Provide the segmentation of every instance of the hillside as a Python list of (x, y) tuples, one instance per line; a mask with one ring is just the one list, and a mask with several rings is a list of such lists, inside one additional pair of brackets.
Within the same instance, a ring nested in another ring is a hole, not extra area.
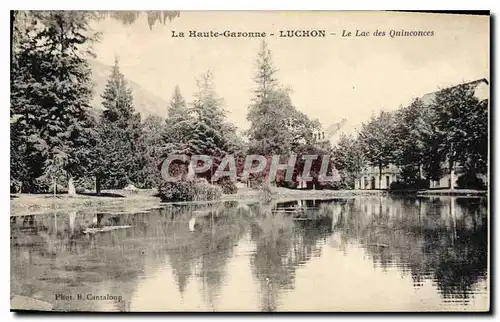
[[(129, 79), (125, 76), (134, 98), (134, 102), (136, 110), (141, 113), (142, 118), (149, 115), (156, 115), (166, 117), (166, 113), (168, 102), (141, 87), (140, 85)], [(99, 62), (95, 60), (90, 60), (89, 63), (92, 70), (92, 80), (95, 86), (94, 89), (94, 98), (92, 104), (95, 108), (101, 109), (101, 95), (103, 92), (111, 70), (111, 66)]]

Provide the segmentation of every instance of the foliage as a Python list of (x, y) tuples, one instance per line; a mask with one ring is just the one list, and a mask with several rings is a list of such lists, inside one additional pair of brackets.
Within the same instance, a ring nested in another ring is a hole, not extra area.
[(195, 100), (192, 105), (191, 112), (193, 116), (193, 126), (189, 138), (189, 149), (192, 154), (205, 155), (216, 157), (222, 157), (226, 151), (226, 141), (225, 124), (226, 112), (222, 105), (222, 100), (216, 95), (213, 74), (209, 71), (202, 75), (197, 81), (198, 90), (195, 94)]
[(337, 144), (333, 150), (333, 159), (335, 168), (340, 171), (342, 180), (345, 186), (352, 188), (354, 188), (354, 181), (359, 175), (362, 169), (364, 162), (363, 150), (362, 149), (359, 141), (355, 139), (352, 135), (341, 135)]
[(86, 59), (92, 43), (96, 38), (88, 28), (89, 15), (70, 11), (43, 11), (33, 12), (14, 13), (14, 17), (20, 18), (14, 21), (15, 47), (13, 48), (11, 94), (11, 127), (12, 143), (11, 175), (13, 180), (22, 182), (23, 191), (36, 192), (41, 187), (36, 183), (62, 176), (67, 179), (84, 175), (89, 171), (93, 141), (92, 119), (89, 106), (92, 93), (92, 85), (90, 81), (90, 69)]
[(120, 71), (118, 61), (116, 58), (115, 63), (112, 68), (111, 73), (102, 96), (103, 111), (97, 127), (96, 163), (94, 169), (95, 174), (105, 189), (120, 189), (131, 183), (141, 185), (144, 179), (139, 176), (140, 170), (144, 168), (147, 161), (144, 159), (144, 148), (139, 144), (142, 133), (142, 127), (140, 114), (135, 112), (133, 104), (133, 99), (132, 94), (125, 80), (124, 76)]
[(191, 181), (178, 181), (174, 182), (164, 181), (160, 185), (158, 190), (162, 201), (189, 201), (212, 200), (220, 199), (222, 195), (222, 188), (218, 186), (212, 185), (207, 183)]
[(415, 179), (414, 181), (410, 181), (410, 182), (403, 180), (399, 180), (391, 183), (389, 189), (389, 190), (393, 191), (404, 190), (417, 190), (428, 189), (429, 187), (429, 183), (427, 180), (421, 179)]
[(433, 101), (429, 104), (425, 104), (419, 99), (414, 100), (408, 107), (401, 108), (392, 115), (383, 111), (379, 116), (373, 116), (369, 122), (363, 125), (359, 138), (363, 153), (370, 165), (381, 168), (393, 163), (399, 166), (404, 172), (410, 170), (414, 171), (413, 176), (408, 176), (403, 173), (403, 180), (407, 186), (426, 186), (420, 179), (424, 176), (431, 180), (439, 180), (443, 175), (443, 166), (446, 162), (447, 169), (454, 169), (458, 163), (469, 172), (486, 172), (488, 156), (488, 100), (479, 100), (475, 94), (475, 85), (469, 84), (463, 84), (457, 86), (441, 90), (434, 95)]
[(382, 110), (378, 116), (373, 115), (369, 121), (369, 122), (363, 124), (359, 136), (362, 151), (367, 161), (373, 166), (382, 168), (390, 164), (394, 160), (393, 137), (395, 125), (393, 114), (383, 111)]
[(313, 135), (315, 131), (319, 130), (320, 126), (318, 120), (311, 120), (303, 113), (299, 111), (293, 106), (290, 96), (290, 89), (284, 88), (280, 86), (276, 78), (276, 74), (277, 70), (273, 67), (271, 52), (267, 47), (267, 43), (263, 40), (257, 59), (257, 69), (254, 80), (256, 86), (252, 103), (249, 107), (247, 118), (251, 125), (250, 129), (247, 133), (249, 140), (249, 153), (265, 155), (280, 154), (288, 154), (296, 150), (301, 144), (311, 144), (313, 141)]
[(110, 17), (121, 22), (126, 25), (132, 24), (140, 18), (142, 13), (146, 13), (145, 14), (150, 31), (157, 22), (159, 23), (166, 24), (167, 20), (170, 22), (175, 18), (180, 16), (180, 12), (178, 11), (153, 10), (147, 11), (139, 11), (136, 10), (132, 11), (99, 11), (95, 12), (95, 18), (98, 20)]
[(468, 85), (462, 85), (442, 90), (436, 95), (433, 105), (436, 110), (437, 116), (437, 124), (439, 135), (439, 146), (440, 154), (451, 164), (458, 162), (471, 168), (476, 168), (483, 171), (487, 168), (488, 152), (488, 100), (480, 101), (475, 95), (475, 87)]
[(189, 136), (192, 131), (193, 123), (191, 117), (187, 108), (185, 100), (181, 93), (179, 86), (176, 86), (171, 100), (167, 109), (168, 115), (165, 128), (162, 134), (164, 145), (164, 150), (162, 154), (164, 158), (169, 154), (187, 154), (190, 152), (189, 145)]
[[(435, 142), (437, 133), (435, 124), (436, 120), (435, 111), (430, 106), (423, 104), (422, 100), (416, 99), (407, 107), (402, 108), (396, 112), (395, 119), (395, 133), (394, 137), (395, 141), (394, 158), (394, 162), (398, 165), (411, 165), (419, 169), (419, 175), (422, 175), (420, 169), (426, 162), (428, 165), (432, 164), (432, 159), (429, 157), (437, 155), (433, 152), (433, 142)], [(433, 171), (432, 167), (428, 166), (424, 168), (428, 174)]]
[(148, 188), (157, 187), (161, 181), (161, 176), (160, 167), (164, 150), (163, 141), (163, 134), (165, 130), (165, 118), (153, 115), (145, 118), (143, 122), (141, 136), (139, 139), (139, 145), (141, 146), (145, 165), (144, 168), (139, 170), (140, 172), (139, 176), (141, 179), (141, 186), (144, 188)]
[(478, 176), (474, 173), (468, 172), (463, 175), (458, 177), (457, 182), (457, 184), (458, 188), (463, 189), (469, 189), (486, 190), (487, 188), (483, 180), (477, 177)]
[(223, 178), (217, 182), (217, 185), (221, 187), (223, 193), (226, 194), (236, 194), (238, 191), (238, 189), (234, 181), (233, 181), (228, 178)]

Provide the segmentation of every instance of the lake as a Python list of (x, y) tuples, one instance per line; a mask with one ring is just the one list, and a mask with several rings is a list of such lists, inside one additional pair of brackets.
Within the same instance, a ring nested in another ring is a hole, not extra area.
[[(102, 213), (97, 210), (43, 215), (11, 217), (11, 295), (22, 295), (52, 303), (55, 310), (90, 311), (392, 311), (479, 311), (489, 309), (488, 244), (488, 203), (486, 198), (365, 196), (345, 199), (289, 201), (280, 203), (244, 205), (232, 202), (185, 206), (166, 205), (143, 213), (129, 214)], [(87, 227), (126, 226), (132, 227), (93, 234), (82, 233)]]

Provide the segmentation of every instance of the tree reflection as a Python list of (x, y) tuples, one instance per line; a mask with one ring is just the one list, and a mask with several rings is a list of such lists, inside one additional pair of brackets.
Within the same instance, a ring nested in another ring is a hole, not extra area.
[[(316, 211), (306, 209), (305, 220), (294, 220), (293, 216), (284, 212), (278, 212), (270, 213), (266, 211), (255, 217), (251, 225), (251, 237), (255, 244), (256, 248), (251, 258), (251, 264), (253, 273), (260, 286), (261, 292), (261, 311), (277, 311), (279, 304), (279, 295), (280, 291), (294, 288), (296, 269), (315, 256), (320, 256), (320, 246), (318, 242), (331, 232), (331, 217), (318, 217)], [(281, 205), (282, 208), (286, 208), (290, 205)]]
[(352, 200), (351, 203), (354, 210), (343, 220), (342, 235), (346, 241), (359, 241), (371, 256), (374, 263), (385, 269), (397, 267), (411, 274), (416, 287), (420, 286), (425, 279), (433, 279), (444, 299), (456, 299), (467, 300), (474, 291), (474, 284), (485, 278), (487, 265), (487, 211), (485, 198), (465, 199), (451, 197), (444, 198), (415, 198), (411, 199), (389, 198), (371, 199), (367, 208), (368, 200)]
[[(244, 232), (245, 220), (237, 214), (234, 207), (226, 206), (224, 207), (212, 207), (207, 209), (186, 211), (180, 216), (176, 217), (174, 226), (169, 229), (170, 233), (174, 232), (176, 236), (176, 242), (167, 241), (168, 246), (165, 250), (177, 282), (180, 294), (184, 292), (189, 279), (193, 275), (202, 282), (202, 289), (204, 298), (208, 305), (214, 307), (226, 274), (226, 265), (232, 254), (234, 249)], [(194, 233), (190, 231), (189, 222), (193, 215), (197, 216)]]
[[(255, 247), (249, 258), (253, 276), (260, 288), (262, 311), (278, 310), (280, 293), (295, 288), (296, 270), (314, 257), (321, 255), (322, 245), (333, 232), (340, 238), (340, 247), (346, 251), (349, 244), (361, 244), (375, 265), (385, 269), (395, 268), (412, 277), (416, 288), (427, 280), (433, 281), (445, 300), (467, 300), (475, 290), (477, 282), (486, 278), (488, 234), (487, 204), (485, 198), (407, 198), (364, 197), (362, 198), (296, 202), (240, 207), (236, 204), (171, 207), (138, 214), (122, 214), (100, 213), (93, 211), (50, 214), (46, 216), (28, 216), (11, 220), (11, 288), (16, 294), (34, 296), (38, 292), (44, 292), (39, 298), (53, 302), (53, 294), (60, 292), (112, 292), (123, 296), (123, 301), (116, 304), (115, 310), (127, 311), (142, 274), (153, 275), (146, 270), (158, 270), (168, 264), (172, 269), (178, 291), (182, 297), (192, 279), (200, 281), (204, 302), (215, 309), (227, 271), (227, 264), (240, 240), (247, 231)], [(92, 225), (129, 225), (133, 228), (88, 236), (81, 232)], [(90, 300), (76, 309), (91, 310), (96, 309)], [(59, 303), (57, 309), (74, 309), (75, 303)], [(190, 231), (189, 221), (196, 216), (194, 231)]]

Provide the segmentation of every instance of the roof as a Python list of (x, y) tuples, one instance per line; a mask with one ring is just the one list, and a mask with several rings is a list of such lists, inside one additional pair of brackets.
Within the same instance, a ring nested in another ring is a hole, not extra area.
[[(460, 86), (471, 85), (476, 87), (476, 90), (482, 84), (489, 85), (489, 83), (487, 79), (486, 78), (482, 78), (474, 81), (462, 83), (454, 86), (449, 87), (445, 88), (448, 89), (455, 88)], [(424, 95), (420, 98), (424, 104), (429, 105), (427, 104), (431, 104), (434, 99), (436, 95), (444, 89), (440, 89), (440, 90), (434, 92), (428, 93)], [(479, 96), (483, 96), (485, 95), (481, 95)]]

